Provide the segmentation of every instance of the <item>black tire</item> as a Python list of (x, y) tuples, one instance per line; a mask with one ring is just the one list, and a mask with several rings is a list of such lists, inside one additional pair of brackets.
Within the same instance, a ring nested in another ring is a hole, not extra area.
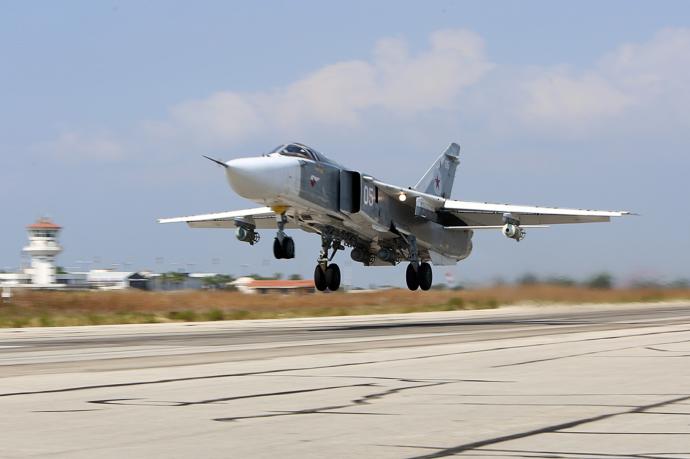
[(283, 248), (280, 242), (280, 241), (277, 237), (274, 239), (273, 250), (274, 256), (276, 259), (280, 259), (284, 258)]
[(328, 286), (326, 279), (326, 274), (320, 265), (317, 265), (314, 272), (314, 280), (315, 288), (319, 291), (325, 291)]
[(419, 282), (417, 272), (413, 263), (410, 263), (407, 268), (406, 273), (406, 281), (408, 289), (414, 291), (419, 287)]
[(339, 266), (336, 264), (330, 264), (327, 269), (325, 275), (328, 288), (332, 291), (336, 291), (339, 289), (341, 281), (341, 274)]
[(282, 244), (282, 248), (283, 258), (288, 259), (293, 259), (295, 256), (295, 245), (294, 240), (290, 237), (284, 237)]
[(419, 285), (422, 290), (426, 291), (430, 289), (432, 285), (433, 281), (433, 274), (432, 269), (429, 263), (423, 262), (420, 266), (418, 272), (417, 271)]

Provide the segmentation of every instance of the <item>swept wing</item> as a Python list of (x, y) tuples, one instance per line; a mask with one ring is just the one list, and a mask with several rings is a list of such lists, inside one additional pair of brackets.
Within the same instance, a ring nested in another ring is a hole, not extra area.
[[(254, 226), (258, 229), (275, 229), (276, 225), (276, 214), (268, 207), (257, 208), (200, 215), (162, 219), (157, 222), (162, 223), (186, 223), (192, 228), (235, 228), (238, 223), (246, 223)], [(286, 225), (287, 228), (296, 228), (291, 219)]]
[(455, 214), (469, 225), (484, 226), (490, 225), (495, 226), (503, 224), (503, 214), (509, 214), (523, 225), (542, 225), (575, 223), (608, 222), (611, 217), (620, 217), (631, 213), (626, 211), (612, 211), (545, 207), (501, 204), (450, 200), (446, 200), (441, 210)]
[(475, 202), (446, 199), (416, 190), (386, 183), (366, 176), (363, 179), (370, 181), (385, 193), (393, 197), (397, 197), (403, 194), (408, 198), (421, 199), (427, 208), (440, 212), (448, 212), (456, 215), (475, 229), (488, 226), (499, 228), (503, 225), (503, 215), (508, 214), (520, 221), (520, 225), (543, 225), (576, 223), (607, 222), (612, 217), (619, 217), (632, 214), (627, 211), (614, 211), (562, 208), (488, 203), (484, 202)]

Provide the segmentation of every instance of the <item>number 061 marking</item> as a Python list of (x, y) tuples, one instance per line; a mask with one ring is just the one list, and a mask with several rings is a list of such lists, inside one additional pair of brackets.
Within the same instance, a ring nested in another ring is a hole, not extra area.
[(375, 191), (373, 187), (368, 185), (364, 185), (363, 188), (363, 203), (368, 206), (373, 206), (375, 203)]

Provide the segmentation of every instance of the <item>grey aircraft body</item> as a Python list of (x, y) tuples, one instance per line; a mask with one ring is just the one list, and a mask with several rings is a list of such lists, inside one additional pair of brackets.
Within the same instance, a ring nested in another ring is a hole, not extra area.
[(321, 236), (322, 246), (314, 273), (315, 287), (319, 290), (337, 290), (340, 285), (340, 269), (332, 260), (338, 251), (349, 248), (351, 259), (366, 266), (390, 266), (402, 262), (409, 262), (406, 272), (406, 284), (412, 290), (428, 290), (432, 284), (432, 265), (452, 265), (469, 256), (472, 250), (473, 231), (484, 229), (500, 230), (506, 237), (518, 241), (525, 237), (525, 228), (542, 228), (551, 224), (603, 222), (630, 212), (569, 209), (459, 201), (450, 198), (460, 154), (460, 146), (453, 142), (437, 159), (414, 187), (402, 187), (386, 183), (362, 172), (346, 168), (306, 145), (292, 143), (279, 146), (271, 152), (257, 157), (235, 159), (225, 162), (206, 157), (224, 167), (229, 184), (238, 194), (264, 206), (260, 208), (158, 220), (162, 223), (186, 222), (191, 228), (234, 228), (238, 240), (254, 245), (261, 239), (257, 230), (278, 229), (273, 244), (274, 256), (279, 259), (290, 259), (295, 257), (295, 241), (285, 233), (285, 229), (301, 229)]

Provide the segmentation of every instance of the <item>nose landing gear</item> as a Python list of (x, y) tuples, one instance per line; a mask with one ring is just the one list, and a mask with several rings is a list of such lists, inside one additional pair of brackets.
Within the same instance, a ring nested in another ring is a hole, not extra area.
[(274, 239), (273, 249), (274, 257), (277, 259), (291, 259), (295, 257), (295, 247), (294, 240), (290, 237), (284, 236), (281, 243), (279, 236)]
[(295, 247), (294, 240), (284, 232), (285, 223), (287, 222), (287, 218), (284, 213), (277, 216), (278, 232), (276, 237), (274, 240), (273, 249), (274, 257), (277, 259), (291, 259), (295, 257)]

